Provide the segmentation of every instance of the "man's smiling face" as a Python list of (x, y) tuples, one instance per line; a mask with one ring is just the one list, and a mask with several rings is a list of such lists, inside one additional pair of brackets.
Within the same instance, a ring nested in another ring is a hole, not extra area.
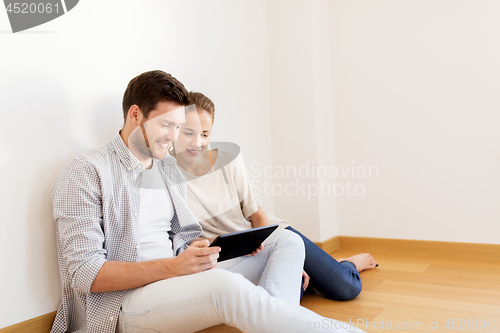
[(131, 134), (129, 143), (136, 147), (130, 147), (135, 156), (138, 153), (142, 156), (136, 156), (138, 159), (145, 158), (164, 159), (170, 145), (178, 138), (180, 126), (185, 122), (185, 108), (177, 103), (164, 101), (156, 105), (155, 109), (150, 112), (147, 119), (143, 119), (141, 125), (134, 129)]

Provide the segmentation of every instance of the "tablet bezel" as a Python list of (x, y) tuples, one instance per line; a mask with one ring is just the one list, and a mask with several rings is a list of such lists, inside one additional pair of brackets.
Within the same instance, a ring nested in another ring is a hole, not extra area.
[(260, 227), (237, 232), (220, 235), (209, 245), (210, 247), (217, 246), (221, 248), (218, 261), (219, 262), (250, 254), (258, 248), (279, 226), (279, 223), (266, 226)]

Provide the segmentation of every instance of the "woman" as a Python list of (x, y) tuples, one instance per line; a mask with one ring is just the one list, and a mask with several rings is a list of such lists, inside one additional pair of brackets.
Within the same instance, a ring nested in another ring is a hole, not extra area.
[(349, 258), (337, 261), (284, 221), (263, 210), (259, 199), (253, 186), (251, 178), (240, 154), (236, 154), (219, 149), (209, 149), (210, 138), (215, 111), (213, 102), (201, 93), (190, 92), (190, 103), (194, 105), (186, 109), (186, 121), (180, 131), (178, 140), (174, 144), (170, 152), (176, 159), (179, 167), (187, 181), (188, 188), (187, 203), (203, 228), (203, 238), (213, 238), (221, 234), (249, 229), (275, 223), (301, 236), (305, 244), (306, 256), (304, 267), (305, 287), (310, 276), (310, 285), (329, 299), (346, 300), (356, 297), (361, 292), (361, 281), (358, 272), (378, 266), (375, 260), (367, 253), (358, 254)]

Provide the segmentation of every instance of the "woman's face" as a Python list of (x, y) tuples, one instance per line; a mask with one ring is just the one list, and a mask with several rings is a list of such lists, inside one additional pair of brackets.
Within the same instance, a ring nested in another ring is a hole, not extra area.
[(192, 163), (198, 161), (202, 154), (208, 147), (212, 126), (212, 117), (209, 112), (203, 110), (199, 112), (193, 111), (187, 112), (185, 116), (185, 122), (182, 126), (178, 138), (174, 144), (176, 155), (176, 157), (181, 158), (188, 163)]

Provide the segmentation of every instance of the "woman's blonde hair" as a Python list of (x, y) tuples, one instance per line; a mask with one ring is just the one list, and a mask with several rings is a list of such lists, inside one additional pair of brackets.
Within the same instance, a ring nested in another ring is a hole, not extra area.
[(189, 102), (190, 106), (189, 107), (188, 106), (186, 111), (190, 111), (193, 110), (192, 106), (190, 105), (195, 105), (197, 111), (200, 112), (203, 110), (207, 111), (212, 117), (212, 123), (214, 123), (214, 119), (215, 109), (214, 103), (207, 97), (201, 93), (199, 92), (194, 92), (192, 91), (188, 94), (189, 98)]

